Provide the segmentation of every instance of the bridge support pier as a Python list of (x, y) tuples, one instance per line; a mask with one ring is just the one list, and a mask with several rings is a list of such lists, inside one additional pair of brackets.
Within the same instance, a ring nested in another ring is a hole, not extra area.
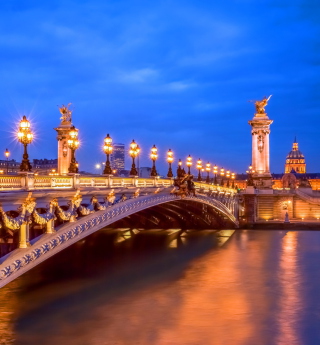
[(19, 238), (19, 248), (27, 248), (30, 246), (29, 237), (29, 224), (26, 222), (25, 222), (21, 225), (20, 229)]

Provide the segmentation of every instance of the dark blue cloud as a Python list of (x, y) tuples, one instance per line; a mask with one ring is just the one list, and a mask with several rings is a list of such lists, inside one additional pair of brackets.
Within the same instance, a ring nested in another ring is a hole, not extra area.
[(8, 1), (0, 3), (0, 61), (1, 81), (0, 104), (3, 150), (10, 144), (15, 158), (19, 159), (20, 151), (19, 145), (12, 145), (12, 122), (17, 121), (22, 114), (30, 115), (37, 132), (37, 139), (30, 152), (31, 157), (56, 157), (56, 142), (54, 128), (59, 124), (58, 104), (72, 102), (74, 107), (74, 123), (80, 130), (83, 145), (77, 154), (83, 168), (89, 170), (104, 158), (100, 148), (105, 134), (110, 133), (115, 141), (128, 144), (133, 138), (142, 145), (141, 165), (148, 165), (148, 151), (154, 143), (163, 155), (169, 147), (176, 152), (177, 157), (185, 158), (189, 154), (236, 171), (244, 171), (251, 160), (251, 141), (250, 128), (247, 122), (253, 117), (254, 107), (248, 100), (261, 98), (265, 95), (274, 94), (266, 110), (273, 121), (271, 137), (271, 169), (275, 172), (282, 171), (286, 154), (290, 149), (295, 134), (306, 157), (309, 171), (320, 171), (318, 162), (319, 92), (320, 59), (319, 24), (320, 5), (313, 1), (231, 1), (163, 1), (158, 3), (149, 1), (106, 1), (99, 0), (83, 1), (57, 0), (48, 2), (34, 1)]

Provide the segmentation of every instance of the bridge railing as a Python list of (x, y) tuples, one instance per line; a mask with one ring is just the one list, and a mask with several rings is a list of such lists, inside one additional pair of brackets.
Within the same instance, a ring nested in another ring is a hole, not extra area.
[[(173, 186), (173, 179), (168, 179), (155, 177), (149, 178), (139, 178), (135, 177), (125, 178), (109, 176), (83, 176), (79, 175), (69, 176), (52, 176), (44, 175), (23, 174), (19, 175), (0, 175), (0, 190), (24, 190), (59, 189), (75, 189), (83, 187), (86, 188), (90, 187), (109, 188), (134, 187), (166, 187)], [(234, 194), (235, 190), (231, 188), (210, 184), (203, 182), (195, 182), (196, 189), (220, 193), (230, 194)]]
[(0, 188), (1, 190), (6, 189), (11, 189), (9, 190), (16, 189), (21, 189), (21, 177), (19, 176), (13, 176), (7, 175), (9, 176), (0, 175)]
[(195, 183), (196, 189), (203, 190), (206, 192), (213, 192), (226, 194), (230, 194), (232, 195), (237, 193), (236, 190), (231, 188), (217, 185), (210, 184), (203, 182), (196, 182), (195, 180)]

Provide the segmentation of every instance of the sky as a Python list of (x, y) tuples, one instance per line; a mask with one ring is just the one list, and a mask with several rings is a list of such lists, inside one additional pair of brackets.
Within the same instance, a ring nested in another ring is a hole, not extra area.
[[(79, 129), (81, 145), (76, 154), (81, 170), (95, 172), (95, 164), (106, 160), (102, 150), (103, 138), (109, 133), (115, 142), (129, 144), (134, 138), (141, 148), (140, 166), (150, 166), (149, 152), (154, 143), (159, 149), (158, 167), (161, 173), (166, 174), (165, 154), (168, 149), (174, 150), (175, 158), (184, 160), (188, 155), (236, 172), (244, 172), (251, 161), (251, 129), (247, 122), (252, 119), (255, 109), (250, 100), (259, 100), (266, 96), (273, 94), (266, 110), (272, 121), (270, 139), (270, 158), (271, 172), (283, 173), (286, 156), (291, 149), (295, 135), (306, 158), (307, 172), (319, 172), (320, 49), (320, 3), (316, 0), (217, 0), (213, 1), (191, 0), (144, 1), (132, 0), (28, 0), (0, 1), (0, 150), (10, 149), (12, 158), (21, 161), (22, 147), (16, 140), (14, 132), (21, 117), (26, 114), (35, 133), (35, 139), (29, 150), (30, 159), (57, 158), (56, 128), (60, 122), (59, 105), (71, 103), (73, 124)], [(129, 156), (125, 162), (129, 169), (130, 161)]]

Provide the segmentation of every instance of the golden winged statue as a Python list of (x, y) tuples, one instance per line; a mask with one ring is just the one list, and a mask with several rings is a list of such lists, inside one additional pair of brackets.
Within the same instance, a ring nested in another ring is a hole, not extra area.
[(72, 110), (69, 109), (69, 107), (71, 104), (70, 102), (67, 106), (63, 105), (60, 108), (59, 106), (59, 110), (62, 115), (60, 118), (62, 121), (63, 122), (71, 122), (72, 120)]
[(254, 103), (256, 108), (256, 113), (259, 114), (266, 114), (265, 109), (266, 105), (267, 107), (268, 102), (270, 99), (272, 95), (270, 95), (267, 99), (266, 95), (261, 101), (248, 101)]

